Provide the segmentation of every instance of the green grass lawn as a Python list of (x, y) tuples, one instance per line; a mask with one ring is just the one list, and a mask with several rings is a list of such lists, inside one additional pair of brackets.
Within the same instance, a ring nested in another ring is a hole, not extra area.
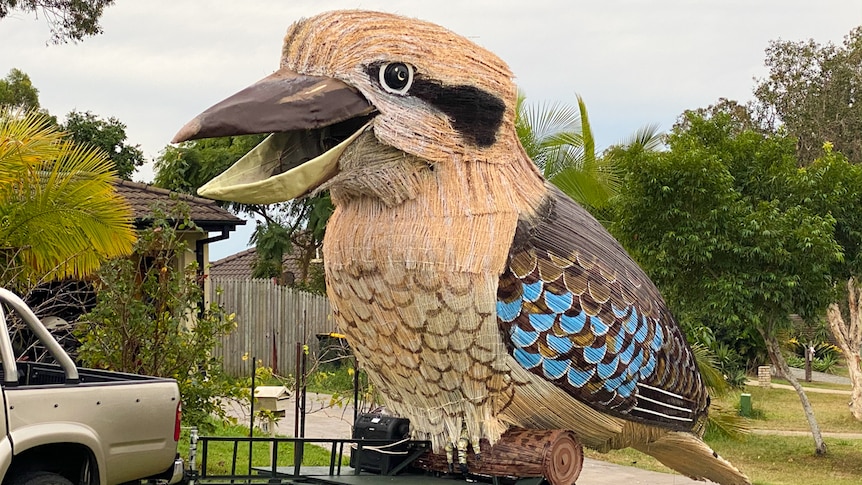
[[(251, 447), (251, 467), (270, 467), (272, 452), (269, 442), (253, 442), (250, 447), (249, 442), (240, 442), (234, 450), (234, 442), (217, 442), (213, 441), (208, 443), (206, 451), (206, 475), (249, 475), (249, 451)], [(331, 449), (328, 444), (324, 447), (311, 444), (306, 444), (304, 448), (302, 466), (330, 466)], [(244, 426), (221, 423), (215, 423), (216, 429), (205, 436), (226, 437), (248, 437), (248, 428)], [(277, 453), (277, 465), (287, 467), (294, 465), (294, 447), (292, 443), (279, 443)], [(189, 430), (183, 430), (179, 447), (181, 453), (185, 454), (189, 449)], [(197, 470), (202, 471), (204, 456), (204, 451), (202, 443), (198, 441), (197, 458)], [(270, 437), (255, 431), (255, 437)], [(347, 459), (342, 464), (347, 466)]]
[[(825, 439), (828, 447), (828, 455), (821, 457), (815, 456), (813, 441), (810, 437), (799, 437), (751, 435), (740, 441), (717, 439), (708, 440), (711, 446), (722, 456), (730, 461), (747, 475), (756, 485), (858, 485), (862, 480), (862, 440)], [(603, 454), (590, 450), (585, 450), (586, 456), (603, 461), (668, 473), (675, 473), (651, 457), (632, 449), (623, 449)]]
[[(750, 434), (740, 441), (723, 438), (707, 438), (707, 442), (720, 454), (743, 471), (758, 485), (846, 485), (862, 483), (862, 439), (846, 439), (824, 438), (828, 448), (827, 456), (818, 457), (814, 453), (814, 440), (809, 436), (787, 436)], [(772, 388), (766, 389), (750, 385), (715, 400), (730, 409), (738, 407), (740, 393), (751, 393), (754, 416), (748, 422), (749, 428), (811, 432), (795, 391)], [(815, 411), (815, 416), (823, 432), (849, 433), (862, 433), (862, 423), (853, 419), (846, 407), (850, 396), (839, 394), (806, 393)], [(652, 457), (631, 449), (623, 449), (604, 454), (585, 449), (588, 457), (609, 462), (669, 473), (674, 473)], [(836, 386), (845, 389), (849, 386)]]
[(770, 485), (848, 485), (862, 483), (862, 440), (849, 440), (825, 438), (828, 449), (827, 455), (818, 457), (814, 453), (814, 443), (811, 437), (793, 437), (769, 435), (751, 435), (741, 442), (729, 442), (725, 440), (713, 440), (709, 443), (723, 456), (749, 475), (755, 484)]
[[(752, 428), (783, 430), (797, 430), (808, 431), (810, 428), (803, 412), (799, 398), (795, 391), (772, 388), (768, 389), (757, 386), (748, 386), (743, 390), (731, 392), (714, 400), (729, 408), (738, 408), (740, 393), (745, 392), (751, 394), (753, 417), (748, 424)], [(837, 432), (862, 433), (862, 422), (854, 420), (848, 409), (849, 395), (843, 394), (828, 394), (810, 392), (806, 394), (812, 404), (816, 418), (822, 431)]]

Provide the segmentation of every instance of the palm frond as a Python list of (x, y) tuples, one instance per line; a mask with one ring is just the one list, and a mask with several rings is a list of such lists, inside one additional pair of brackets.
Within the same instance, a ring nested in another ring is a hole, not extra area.
[(720, 436), (733, 439), (741, 439), (750, 432), (750, 427), (746, 418), (739, 415), (735, 409), (727, 408), (713, 402), (710, 407), (706, 430), (707, 435), (714, 437)]
[(582, 205), (600, 209), (617, 193), (621, 179), (611, 158), (598, 157), (585, 103), (579, 95), (577, 106), (554, 103), (527, 107), (523, 93), (519, 93), (516, 109), (516, 128), (519, 138), (527, 153), (540, 169), (544, 177)]
[(579, 111), (571, 106), (560, 103), (541, 103), (543, 104), (530, 106), (526, 111), (526, 116), (531, 123), (534, 129), (541, 139), (551, 134), (558, 132), (574, 132), (578, 130), (580, 123)]
[(98, 150), (73, 144), (62, 140), (62, 133), (46, 124), (44, 115), (31, 113), (24, 115), (2, 112), (0, 116), (0, 147), (0, 164), (9, 169), (1, 175), (10, 178), (0, 191), (0, 247), (16, 248), (16, 259), (24, 268), (23, 275), (28, 278), (53, 279), (84, 276), (97, 270), (102, 260), (129, 254), (136, 237), (131, 221), (131, 209), (126, 201), (115, 192), (112, 165), (106, 154)]
[(562, 169), (567, 158), (572, 158), (563, 154), (580, 148), (584, 145), (579, 131), (580, 121), (579, 111), (570, 106), (559, 103), (546, 103), (536, 106), (527, 106), (523, 93), (520, 93), (516, 105), (516, 131), (523, 147), (528, 155), (541, 170), (546, 179), (550, 179)]
[(621, 142), (621, 145), (627, 147), (639, 146), (645, 151), (655, 151), (659, 149), (663, 146), (663, 138), (658, 123), (651, 123), (640, 128), (634, 133)]
[(54, 145), (62, 139), (63, 133), (56, 127), (51, 125), (47, 116), (35, 111), (24, 112), (6, 107), (0, 107), (0, 186), (7, 187), (16, 182), (22, 173), (39, 166), (42, 160), (49, 159), (54, 149)]
[(579, 113), (581, 135), (585, 157), (589, 159), (588, 162), (594, 162), (596, 159), (596, 152), (595, 141), (590, 124), (586, 106), (583, 98), (579, 95), (577, 95), (577, 102)]
[(581, 204), (588, 207), (599, 208), (604, 207), (616, 192), (616, 182), (604, 172), (595, 170), (587, 171), (580, 167), (567, 167), (555, 175), (550, 181), (562, 191)]
[[(745, 418), (739, 416), (735, 409), (726, 408), (713, 402), (710, 406), (706, 432), (715, 436), (722, 436), (734, 439), (739, 439), (749, 432), (749, 427)], [(701, 344), (692, 344), (692, 348), (698, 368), (710, 395), (717, 396), (726, 393), (730, 388), (727, 381), (718, 368), (715, 356), (707, 347)]]
[(727, 381), (718, 368), (714, 354), (705, 346), (696, 342), (691, 347), (699, 370), (706, 386), (711, 390), (711, 394), (716, 395), (720, 395), (730, 390)]

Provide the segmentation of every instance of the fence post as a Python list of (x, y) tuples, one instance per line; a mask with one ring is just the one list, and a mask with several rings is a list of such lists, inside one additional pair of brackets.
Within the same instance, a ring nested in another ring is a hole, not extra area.
[(767, 388), (771, 388), (771, 366), (758, 366), (758, 380), (761, 387)]

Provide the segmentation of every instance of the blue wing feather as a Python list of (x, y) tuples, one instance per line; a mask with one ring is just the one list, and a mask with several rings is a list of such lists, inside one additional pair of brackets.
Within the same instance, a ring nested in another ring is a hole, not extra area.
[(498, 289), (497, 315), (505, 340), (515, 360), (526, 369), (558, 385), (574, 397), (599, 410), (623, 417), (676, 429), (690, 429), (705, 414), (708, 399), (690, 349), (657, 290), (646, 276), (611, 236), (581, 208), (554, 189), (550, 189), (548, 208), (538, 220), (520, 222), (510, 254), (508, 269), (501, 277)]

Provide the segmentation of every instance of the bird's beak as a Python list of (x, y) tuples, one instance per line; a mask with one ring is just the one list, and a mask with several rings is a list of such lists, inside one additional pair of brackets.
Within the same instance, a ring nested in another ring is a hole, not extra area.
[(173, 139), (173, 143), (203, 138), (263, 133), (273, 133), (269, 137), (220, 175), (197, 190), (204, 197), (250, 204), (265, 204), (286, 201), (310, 192), (338, 172), (338, 159), (345, 148), (367, 128), (375, 109), (355, 88), (333, 78), (303, 75), (282, 69), (209, 108), (184, 126)]

